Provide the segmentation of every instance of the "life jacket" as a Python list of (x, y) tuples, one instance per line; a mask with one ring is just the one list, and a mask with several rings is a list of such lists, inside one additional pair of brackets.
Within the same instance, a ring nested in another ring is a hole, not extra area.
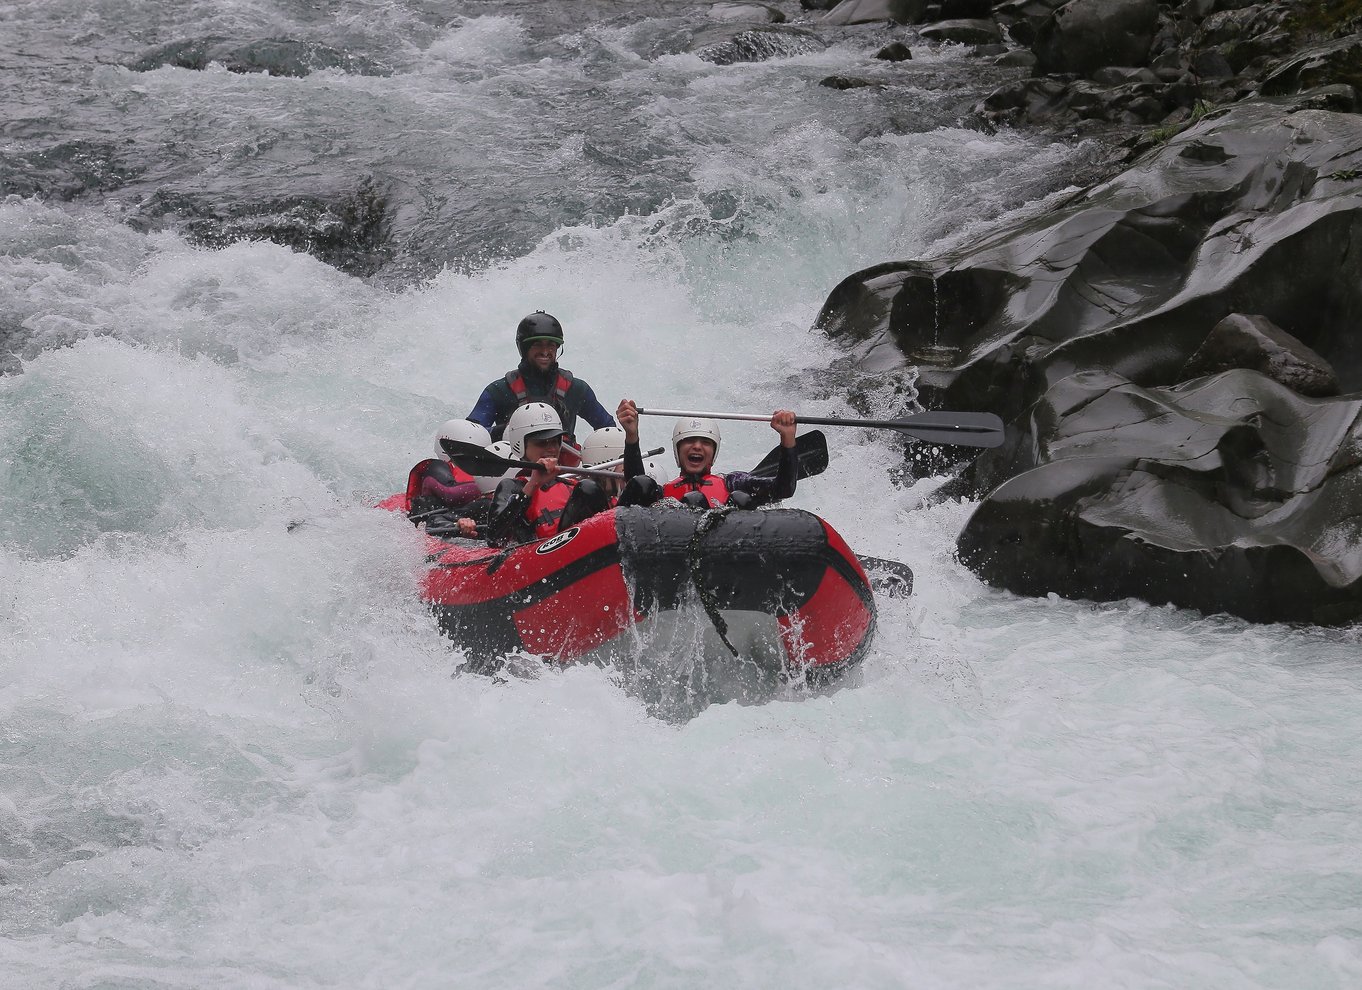
[(721, 475), (707, 474), (697, 482), (689, 480), (687, 476), (683, 475), (667, 483), (663, 488), (664, 496), (680, 500), (690, 491), (700, 491), (712, 507), (722, 506), (728, 501), (729, 495), (725, 480)]
[(558, 478), (551, 485), (537, 489), (530, 497), (530, 502), (525, 511), (525, 518), (534, 526), (536, 539), (541, 539), (556, 535), (560, 519), (575, 486), (575, 480)]
[(506, 373), (502, 379), (493, 382), (488, 386), (495, 406), (495, 422), (489, 428), (493, 441), (502, 439), (510, 415), (519, 406), (536, 401), (546, 402), (558, 412), (568, 440), (576, 447), (575, 428), (577, 416), (590, 389), (585, 383), (576, 381), (571, 372), (561, 368), (555, 368), (553, 387), (544, 395), (531, 394), (521, 367), (517, 366)]
[(476, 482), (475, 478), (453, 464), (436, 458), (429, 458), (420, 462), (410, 470), (406, 493), (406, 504), (405, 511), (410, 511), (411, 504), (421, 493), (422, 482), (428, 469), (434, 465), (441, 464), (449, 470), (455, 484)]
[(533, 401), (546, 401), (553, 406), (566, 423), (569, 412), (567, 405), (567, 397), (573, 385), (573, 377), (571, 372), (560, 368), (557, 372), (557, 378), (551, 394), (543, 397), (530, 397), (521, 369), (518, 367), (506, 373), (505, 381), (513, 396), (517, 407)]

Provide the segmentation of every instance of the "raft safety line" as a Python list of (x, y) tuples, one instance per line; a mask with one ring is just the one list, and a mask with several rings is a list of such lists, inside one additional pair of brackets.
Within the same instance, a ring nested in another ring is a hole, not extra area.
[(712, 592), (706, 590), (701, 580), (700, 572), (701, 560), (699, 552), (701, 539), (715, 528), (730, 513), (735, 510), (736, 506), (726, 505), (708, 510), (695, 529), (687, 548), (687, 558), (691, 581), (696, 590), (701, 603), (722, 643), (736, 659), (740, 654), (727, 637), (728, 628)]

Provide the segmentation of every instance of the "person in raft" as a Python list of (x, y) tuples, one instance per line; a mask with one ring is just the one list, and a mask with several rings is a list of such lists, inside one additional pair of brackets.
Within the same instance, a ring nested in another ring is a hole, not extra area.
[[(476, 479), (451, 463), (440, 441), (446, 438), (485, 446), (491, 441), (485, 428), (466, 420), (454, 419), (445, 422), (437, 432), (435, 440), (436, 457), (423, 460), (411, 469), (405, 491), (381, 502), (380, 507), (404, 512), (416, 522), (427, 521), (429, 529), (445, 523), (453, 527), (457, 517), (465, 514), (468, 505), (482, 494)], [(458, 519), (457, 526), (461, 535), (472, 536), (475, 530), (473, 521)]]
[(563, 328), (557, 319), (541, 310), (527, 316), (519, 322), (516, 332), (516, 342), (521, 359), (517, 367), (487, 385), (467, 418), (489, 430), (492, 440), (502, 440), (513, 411), (531, 402), (547, 403), (558, 413), (569, 442), (576, 448), (574, 435), (577, 417), (585, 419), (594, 430), (617, 424), (598, 400), (588, 383), (557, 365), (558, 354), (564, 343)]
[(589, 468), (595, 468), (607, 464), (611, 465), (605, 470), (611, 470), (620, 475), (619, 481), (602, 480), (598, 482), (614, 504), (624, 484), (622, 459), (625, 445), (625, 435), (623, 430), (615, 425), (594, 430), (582, 443), (580, 454), (582, 465)]
[(563, 449), (565, 431), (557, 411), (547, 403), (533, 402), (515, 409), (506, 425), (505, 440), (510, 443), (513, 458), (537, 462), (535, 468), (502, 480), (494, 490), (487, 528), (488, 542), (499, 545), (526, 542), (552, 536), (592, 515), (610, 508), (610, 499), (593, 479), (559, 475), (558, 458)]
[[(770, 421), (771, 427), (780, 435), (783, 454), (774, 479), (756, 478), (742, 471), (720, 475), (711, 473), (721, 440), (717, 423), (710, 419), (684, 418), (678, 420), (672, 433), (672, 444), (680, 475), (662, 487), (659, 497), (671, 497), (699, 509), (731, 504), (742, 508), (752, 508), (794, 496), (798, 467), (795, 440), (797, 427), (795, 414), (787, 410), (775, 410)], [(625, 433), (625, 475), (635, 483), (645, 472), (639, 441), (637, 406), (631, 399), (624, 399), (619, 404), (616, 415)]]

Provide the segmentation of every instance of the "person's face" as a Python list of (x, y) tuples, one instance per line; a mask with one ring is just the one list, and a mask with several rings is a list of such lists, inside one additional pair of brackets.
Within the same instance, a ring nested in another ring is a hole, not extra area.
[(551, 341), (545, 340), (537, 340), (527, 343), (526, 357), (530, 362), (541, 370), (546, 370), (556, 362), (558, 345)]
[(525, 459), (531, 461), (538, 461), (546, 457), (557, 458), (561, 454), (562, 435), (547, 439), (526, 439), (525, 444)]
[(712, 440), (701, 437), (692, 437), (681, 440), (676, 447), (683, 471), (690, 474), (709, 474), (715, 457), (716, 447)]

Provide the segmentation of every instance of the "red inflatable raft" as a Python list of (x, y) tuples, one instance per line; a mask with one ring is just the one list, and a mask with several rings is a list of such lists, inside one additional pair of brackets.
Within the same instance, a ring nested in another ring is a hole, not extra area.
[(502, 549), (459, 540), (444, 542), (431, 537), (430, 566), (422, 587), (442, 629), (473, 658), (528, 654), (565, 663), (614, 659), (682, 629), (698, 631), (732, 656), (781, 674), (826, 682), (859, 662), (870, 647), (876, 624), (874, 597), (864, 569), (840, 536), (818, 516), (795, 509), (699, 511), (673, 505), (611, 509), (549, 539)]

